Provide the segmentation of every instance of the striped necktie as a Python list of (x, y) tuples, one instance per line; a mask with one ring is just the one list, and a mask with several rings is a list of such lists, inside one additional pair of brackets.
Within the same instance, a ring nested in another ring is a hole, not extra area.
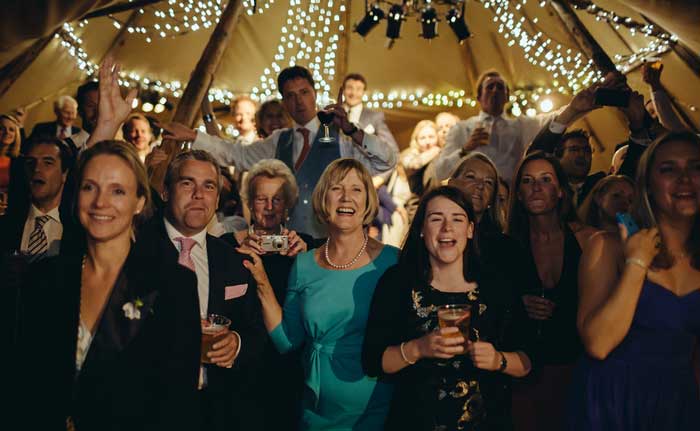
[(49, 220), (51, 216), (45, 215), (35, 217), (35, 224), (34, 229), (29, 237), (28, 252), (30, 256), (29, 261), (33, 262), (44, 257), (48, 250), (48, 239), (43, 227)]

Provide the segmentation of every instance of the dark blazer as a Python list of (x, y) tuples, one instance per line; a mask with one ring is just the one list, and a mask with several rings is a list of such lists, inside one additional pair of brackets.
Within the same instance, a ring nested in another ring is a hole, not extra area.
[[(201, 404), (197, 399), (187, 409), (197, 411), (200, 418), (204, 417), (212, 428), (208, 427), (209, 431), (221, 429), (248, 429), (254, 418), (249, 417), (245, 407), (248, 401), (250, 387), (255, 383), (248, 378), (248, 372), (261, 356), (266, 342), (267, 334), (262, 321), (261, 307), (250, 273), (243, 265), (244, 255), (237, 253), (231, 245), (211, 235), (206, 235), (209, 270), (209, 289), (208, 312), (226, 316), (232, 321), (231, 329), (239, 333), (242, 341), (241, 348), (232, 368), (228, 369), (210, 364), (205, 365), (207, 372), (206, 404)], [(183, 267), (177, 264), (178, 252), (167, 234), (162, 217), (156, 217), (139, 231), (137, 241), (143, 245), (144, 258), (163, 261), (159, 267), (172, 266)], [(197, 354), (199, 355), (201, 339), (199, 323), (199, 302), (197, 298), (188, 309), (188, 318), (197, 319)], [(243, 284), (250, 285), (243, 296), (226, 300), (226, 286), (235, 286)], [(186, 269), (186, 276), (196, 293), (197, 287), (196, 274)], [(197, 373), (199, 366), (199, 356), (197, 356)]]
[[(189, 270), (174, 263), (159, 259), (134, 244), (108, 299), (80, 374), (74, 370), (79, 320), (82, 259), (82, 253), (66, 253), (40, 262), (33, 268), (22, 292), (18, 345), (13, 373), (17, 405), (10, 411), (19, 413), (23, 429), (65, 429), (66, 417), (71, 416), (79, 430), (175, 429), (197, 422), (190, 407), (195, 399), (199, 361), (200, 328), (197, 304), (196, 280)], [(128, 319), (123, 311), (124, 304), (138, 300), (142, 302), (140, 319)]]
[[(39, 123), (34, 126), (30, 135), (30, 139), (40, 136), (45, 136), (58, 137), (57, 132), (57, 121), (40, 123)], [(76, 126), (71, 126), (71, 135), (75, 134), (80, 132), (81, 128)]]

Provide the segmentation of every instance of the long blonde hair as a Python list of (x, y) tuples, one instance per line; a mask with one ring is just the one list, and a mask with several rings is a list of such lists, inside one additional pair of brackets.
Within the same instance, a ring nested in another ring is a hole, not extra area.
[(416, 125), (413, 130), (410, 140), (409, 145), (410, 148), (420, 153), (420, 151), (417, 139), (418, 135), (422, 129), (427, 127), (431, 127), (435, 130), (436, 134), (436, 140), (437, 136), (438, 128), (435, 122), (431, 120), (420, 120)]
[(10, 144), (3, 154), (3, 150), (4, 149), (0, 148), (0, 155), (7, 155), (13, 158), (17, 158), (20, 154), (21, 146), (21, 138), (19, 122), (14, 116), (8, 114), (0, 115), (0, 120), (4, 119), (8, 119), (12, 123), (14, 128), (15, 134), (14, 142)]

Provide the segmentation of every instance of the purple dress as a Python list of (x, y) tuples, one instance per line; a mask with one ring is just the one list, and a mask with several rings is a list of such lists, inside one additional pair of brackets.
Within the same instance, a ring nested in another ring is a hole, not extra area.
[(700, 430), (700, 399), (691, 361), (694, 346), (700, 331), (700, 289), (680, 297), (656, 283), (645, 280), (630, 330), (621, 343), (602, 362), (586, 356), (579, 364), (572, 387), (569, 421), (569, 430), (594, 431), (604, 430), (629, 431), (673, 430), (677, 431)]

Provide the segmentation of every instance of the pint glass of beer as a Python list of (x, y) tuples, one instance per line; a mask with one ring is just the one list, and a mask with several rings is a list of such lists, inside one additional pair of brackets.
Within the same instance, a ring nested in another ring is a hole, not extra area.
[(231, 322), (227, 317), (215, 314), (209, 314), (206, 318), (201, 320), (202, 337), (201, 338), (201, 356), (200, 358), (202, 363), (211, 363), (211, 360), (207, 357), (207, 353), (212, 350), (212, 346), (218, 341), (226, 336), (226, 332), (222, 331), (230, 326)]
[(458, 327), (460, 332), (447, 335), (447, 337), (458, 337), (460, 334), (465, 340), (469, 339), (470, 330), (471, 308), (470, 304), (451, 304), (438, 307), (438, 318), (440, 328), (451, 327)]

